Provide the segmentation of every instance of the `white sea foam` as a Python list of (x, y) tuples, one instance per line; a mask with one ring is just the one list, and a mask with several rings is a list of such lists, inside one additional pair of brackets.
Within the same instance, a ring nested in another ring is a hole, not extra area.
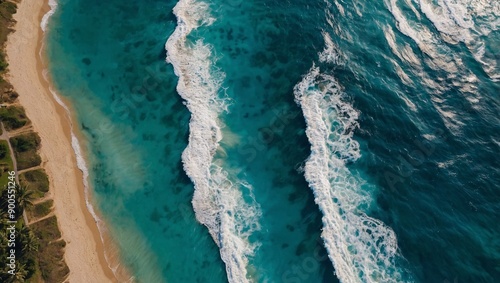
[[(396, 259), (399, 258), (396, 236), (392, 230), (379, 220), (370, 217), (363, 212), (369, 208), (372, 198), (370, 192), (373, 188), (346, 167), (346, 162), (355, 162), (360, 156), (359, 144), (353, 139), (353, 130), (358, 127), (358, 113), (351, 105), (341, 87), (334, 77), (321, 73), (320, 68), (313, 65), (309, 72), (294, 89), (296, 102), (301, 106), (307, 125), (306, 133), (311, 145), (311, 154), (305, 165), (305, 177), (314, 193), (315, 201), (323, 214), (323, 228), (322, 237), (339, 279), (344, 283), (357, 282), (403, 282), (403, 274), (396, 265)], [(320, 62), (339, 62), (339, 57), (331, 38), (324, 34), (326, 48), (319, 54)]]
[(398, 29), (403, 33), (413, 39), (420, 49), (432, 59), (432, 68), (440, 68), (450, 73), (454, 72), (453, 67), (463, 68), (462, 64), (456, 61), (449, 55), (453, 53), (444, 43), (455, 44), (464, 43), (489, 76), (494, 80), (500, 79), (500, 67), (494, 55), (484, 53), (485, 38), (493, 31), (500, 29), (500, 2), (485, 0), (418, 0), (419, 9), (426, 18), (430, 20), (439, 33), (435, 34), (421, 21), (420, 16), (412, 4), (405, 0), (406, 6), (410, 6), (417, 16), (417, 21), (411, 20), (401, 11), (402, 2), (397, 0), (385, 0), (386, 5), (396, 20)]
[[(453, 101), (449, 101), (448, 91), (453, 87), (459, 90), (464, 99), (474, 107), (483, 98), (477, 87), (478, 77), (465, 64), (462, 57), (450, 48), (450, 44), (464, 43), (492, 80), (500, 79), (500, 71), (497, 60), (486, 54), (484, 46), (486, 35), (493, 30), (499, 30), (500, 24), (492, 22), (495, 17), (495, 13), (500, 17), (500, 4), (488, 3), (482, 0), (438, 0), (434, 1), (418, 0), (420, 10), (423, 16), (432, 22), (438, 32), (430, 29), (419, 17), (417, 20), (403, 13), (402, 6), (409, 3), (399, 0), (385, 0), (386, 5), (396, 20), (399, 31), (413, 40), (424, 54), (422, 64), (407, 43), (401, 44), (396, 39), (396, 35), (390, 26), (384, 27), (384, 34), (392, 52), (407, 64), (406, 72), (410, 72), (421, 80), (423, 86), (428, 89), (432, 104), (440, 115), (446, 127), (454, 133), (460, 132), (465, 123), (460, 115), (453, 115), (447, 110), (453, 108)], [(438, 72), (433, 74), (423, 69), (423, 64)], [(446, 79), (450, 83), (443, 83)], [(489, 18), (489, 22), (484, 21)]]
[[(104, 245), (105, 241), (103, 235), (108, 232), (104, 222), (97, 214), (90, 200), (90, 195), (88, 179), (89, 177), (89, 172), (82, 149), (79, 141), (75, 133), (74, 127), (71, 121), (71, 113), (68, 107), (54, 90), (51, 87), (50, 90), (53, 96), (54, 100), (66, 110), (66, 114), (70, 122), (71, 140), (71, 144), (76, 158), (77, 164), (78, 169), (82, 172), (82, 176), (84, 185), (84, 193), (85, 201), (87, 209), (92, 216), (96, 223), (98, 228), (101, 241)], [(120, 266), (112, 266), (110, 263), (109, 256), (106, 251), (104, 254), (108, 266), (113, 272), (115, 275)], [(47, 71), (44, 71), (44, 77), (47, 81), (48, 79), (46, 75)], [(132, 277), (126, 282), (131, 282), (135, 279)]]
[(173, 65), (175, 73), (180, 78), (177, 87), (178, 92), (186, 102), (187, 107), (191, 113), (189, 143), (182, 156), (184, 169), (195, 185), (195, 190), (192, 202), (197, 220), (206, 226), (215, 242), (219, 246), (221, 257), (225, 263), (229, 282), (249, 282), (249, 276), (247, 272), (248, 258), (253, 255), (257, 246), (249, 242), (249, 236), (259, 228), (260, 209), (253, 199), (252, 186), (236, 178), (235, 174), (224, 169), (220, 165), (222, 161), (214, 158), (219, 148), (219, 143), (222, 138), (220, 123), (218, 119), (219, 114), (228, 109), (227, 101), (219, 95), (224, 77), (224, 73), (214, 67), (212, 47), (201, 39), (191, 43), (187, 38), (189, 33), (201, 26), (211, 24), (216, 20), (210, 16), (208, 4), (200, 1), (180, 0), (174, 8), (174, 13), (177, 17), (177, 27), (166, 43), (167, 61)]
[(41, 21), (40, 26), (43, 32), (45, 32), (50, 18), (55, 12), (57, 9), (58, 4), (57, 3), (55, 0), (49, 0), (48, 5), (49, 3), (50, 9), (44, 16), (43, 16)]
[(486, 56), (484, 48), (485, 41), (484, 40), (491, 32), (500, 29), (500, 2), (487, 0), (441, 0), (435, 1), (423, 0), (419, 0), (419, 4), (422, 11), (446, 40), (452, 43), (463, 42), (469, 49), (477, 61), (481, 63), (485, 71), (492, 79), (496, 80), (500, 79), (500, 67), (497, 60), (494, 56)]
[(339, 58), (338, 54), (333, 51), (338, 49), (335, 44), (331, 38), (330, 34), (326, 32), (323, 32), (323, 36), (325, 43), (325, 47), (324, 51), (319, 54), (319, 59), (321, 62), (332, 63), (337, 63), (339, 59)]
[[(90, 195), (88, 179), (89, 179), (89, 172), (81, 146), (75, 132), (71, 117), (71, 112), (69, 108), (66, 104), (52, 87), (48, 87), (55, 101), (61, 106), (65, 109), (67, 118), (70, 122), (71, 141), (71, 145), (76, 158), (77, 164), (78, 169), (82, 172), (82, 177), (84, 185), (84, 193), (85, 201), (87, 209), (92, 216), (97, 225), (101, 242), (105, 245), (104, 233), (108, 233), (108, 231), (103, 220), (98, 216), (90, 200)], [(115, 266), (112, 266), (108, 254), (105, 250), (104, 255), (108, 266), (112, 271), (115, 276), (120, 268), (121, 268), (119, 264)], [(49, 82), (48, 74), (48, 70), (44, 70), (42, 73), (44, 79)], [(132, 277), (127, 280), (127, 282), (133, 282), (135, 277)]]

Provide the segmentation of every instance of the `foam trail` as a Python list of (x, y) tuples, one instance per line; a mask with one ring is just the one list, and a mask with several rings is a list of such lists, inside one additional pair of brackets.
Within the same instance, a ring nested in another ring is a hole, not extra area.
[[(82, 177), (84, 185), (84, 196), (87, 209), (92, 216), (96, 223), (99, 231), (99, 235), (102, 243), (106, 244), (104, 237), (104, 233), (108, 233), (108, 231), (103, 220), (98, 216), (90, 200), (90, 195), (88, 179), (89, 177), (89, 172), (80, 143), (75, 133), (74, 127), (70, 117), (71, 117), (71, 113), (68, 107), (57, 94), (52, 88), (49, 88), (52, 94), (55, 101), (61, 106), (65, 109), (67, 117), (70, 121), (71, 143), (76, 159), (78, 168), (82, 173)], [(105, 249), (104, 255), (108, 266), (112, 271), (116, 278), (118, 278), (118, 271), (121, 267), (119, 265), (113, 266), (112, 265), (107, 251)], [(129, 277), (126, 282), (134, 282), (134, 277)], [(47, 76), (45, 71), (44, 73), (44, 77), (48, 82)]]
[[(80, 143), (76, 135), (73, 123), (71, 117), (71, 111), (64, 101), (61, 98), (52, 87), (48, 88), (57, 103), (64, 108), (67, 117), (70, 123), (71, 145), (74, 152), (77, 163), (77, 167), (82, 173), (82, 177), (84, 185), (84, 196), (87, 209), (96, 223), (102, 244), (106, 244), (104, 237), (104, 233), (108, 233), (107, 229), (104, 222), (97, 214), (90, 200), (90, 195), (88, 179), (89, 177), (89, 172)], [(106, 263), (112, 272), (115, 278), (119, 278), (118, 274), (121, 267), (119, 264), (114, 266), (111, 263), (110, 256), (105, 249), (104, 255)], [(54, 9), (44, 15), (42, 22), (42, 29), (45, 33), (45, 28), (50, 17), (58, 4), (51, 0), (49, 3), (54, 3), (50, 6)], [(49, 71), (45, 69), (42, 74), (45, 81), (50, 83), (48, 72)], [(120, 278), (127, 281), (124, 282), (133, 282), (135, 279), (132, 275), (130, 278)], [(42, 51), (41, 49), (38, 56), (42, 57)], [(46, 19), (44, 23), (43, 19)]]
[[(396, 34), (391, 26), (384, 27), (385, 37), (394, 54), (404, 61), (408, 67), (404, 69), (420, 78), (431, 97), (431, 102), (441, 117), (445, 126), (454, 134), (459, 134), (466, 123), (461, 115), (454, 113), (454, 101), (446, 94), (452, 86), (459, 89), (464, 100), (473, 107), (482, 99), (482, 94), (478, 90), (477, 84), (480, 80), (477, 76), (465, 63), (462, 57), (451, 49), (450, 45), (464, 43), (471, 53), (474, 59), (479, 62), (487, 75), (492, 81), (496, 81), (500, 76), (497, 60), (491, 60), (491, 54), (486, 54), (484, 48), (486, 35), (500, 26), (493, 21), (495, 11), (500, 11), (500, 4), (488, 3), (482, 0), (475, 2), (471, 0), (438, 0), (433, 2), (425, 0), (419, 0), (419, 17), (415, 18), (403, 12), (407, 3), (400, 0), (384, 0), (387, 8), (397, 22), (396, 28), (416, 43), (420, 51), (428, 55), (423, 57), (422, 64), (416, 64), (416, 57), (407, 43), (399, 45), (396, 41)], [(423, 70), (424, 65), (443, 74), (442, 76), (449, 80), (452, 84), (442, 84), (429, 72)], [(435, 29), (431, 29), (422, 22), (425, 17), (434, 25)], [(487, 21), (481, 20), (482, 18), (490, 20)], [(402, 81), (406, 79), (403, 74)]]
[(57, 9), (58, 4), (57, 3), (55, 0), (49, 0), (49, 2), (48, 3), (51, 9), (43, 16), (41, 21), (40, 26), (43, 32), (45, 32), (50, 18), (55, 12)]
[[(71, 140), (71, 144), (74, 151), (77, 163), (77, 166), (82, 173), (83, 181), (86, 192), (85, 193), (85, 197), (88, 210), (96, 221), (100, 222), (101, 220), (97, 215), (94, 210), (92, 205), (88, 199), (88, 181), (89, 173), (87, 165), (84, 157), (82, 151), (78, 138), (76, 136), (74, 129), (73, 124), (70, 118), (71, 116), (71, 112), (69, 108), (55, 91), (50, 86), (49, 89), (54, 99), (58, 104), (64, 108), (67, 116), (70, 120)], [(49, 83), (48, 71), (44, 69), (43, 75), (44, 79)]]
[[(347, 102), (345, 94), (334, 77), (321, 73), (319, 68), (314, 65), (294, 89), (296, 102), (301, 106), (307, 125), (306, 133), (311, 145), (311, 154), (305, 165), (305, 176), (314, 194), (316, 202), (323, 214), (323, 228), (322, 237), (339, 279), (342, 283), (361, 282), (405, 282), (408, 275), (397, 267), (396, 260), (402, 256), (398, 254), (396, 234), (381, 221), (370, 217), (363, 212), (369, 207), (372, 200), (369, 190), (373, 188), (346, 167), (346, 162), (353, 162), (360, 157), (359, 145), (353, 138), (353, 131), (357, 126), (358, 112)], [(324, 52), (333, 52), (330, 44), (327, 44)], [(320, 60), (328, 62), (326, 54), (320, 54)]]
[(206, 226), (215, 242), (219, 246), (221, 257), (226, 265), (226, 270), (229, 282), (236, 282), (241, 283), (248, 282), (251, 275), (247, 274), (248, 258), (253, 255), (257, 245), (249, 243), (248, 237), (259, 228), (258, 219), (261, 213), (258, 206), (253, 199), (252, 187), (236, 178), (219, 164), (224, 161), (214, 159), (222, 137), (218, 119), (219, 114), (227, 110), (227, 104), (225, 99), (219, 97), (224, 74), (213, 66), (212, 46), (204, 43), (202, 39), (192, 42), (187, 39), (189, 33), (201, 26), (211, 24), (216, 20), (210, 16), (208, 4), (202, 2), (190, 0), (180, 0), (173, 10), (178, 20), (176, 29), (166, 42), (167, 61), (173, 65), (175, 73), (179, 78), (177, 91), (186, 102), (186, 106), (191, 113), (189, 143), (182, 156), (185, 171), (194, 183), (195, 190), (192, 202), (197, 220)]
[(419, 3), (421, 10), (432, 23), (445, 39), (454, 43), (463, 42), (469, 49), (476, 61), (480, 62), (487, 74), (494, 80), (500, 79), (500, 72), (498, 62), (492, 55), (486, 56), (484, 50), (485, 40), (491, 32), (500, 29), (500, 1), (476, 0), (440, 0), (436, 1), (420, 0)]
[[(493, 81), (498, 81), (500, 74), (498, 61), (494, 55), (496, 49), (485, 52), (485, 45), (491, 33), (500, 29), (500, 2), (485, 0), (418, 0), (418, 6), (422, 15), (432, 22), (438, 33), (431, 30), (422, 21), (420, 14), (410, 2), (403, 3), (398, 0), (384, 0), (388, 9), (398, 23), (397, 27), (400, 31), (414, 40), (421, 50), (431, 57), (430, 67), (434, 69), (442, 69), (452, 74), (456, 74), (458, 69), (466, 69), (460, 61), (450, 56), (453, 52), (443, 43), (453, 44), (464, 43), (471, 53), (476, 61), (480, 63), (483, 69)], [(404, 4), (412, 9), (418, 20), (411, 20), (403, 11)]]

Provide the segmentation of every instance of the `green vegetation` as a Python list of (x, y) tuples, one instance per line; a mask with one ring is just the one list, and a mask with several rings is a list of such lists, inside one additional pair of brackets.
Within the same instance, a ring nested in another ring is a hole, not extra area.
[(17, 162), (17, 169), (21, 170), (37, 166), (41, 164), (41, 158), (37, 152), (40, 146), (40, 137), (35, 133), (31, 132), (31, 133), (21, 135), (11, 138), (10, 142), (13, 148)]
[[(12, 31), (12, 27), (15, 22), (13, 18), (13, 14), (15, 14), (17, 10), (17, 6), (15, 3), (3, 0), (0, 0), (0, 42), (3, 46), (7, 39), (8, 34)], [(0, 71), (3, 72), (5, 71), (8, 65), (5, 59), (5, 55), (3, 51), (0, 54)]]
[(2, 188), (6, 186), (8, 182), (8, 176), (9, 176), (8, 172), (14, 169), (13, 167), (13, 163), (11, 157), (10, 152), (7, 141), (4, 140), (0, 140), (0, 188)]
[[(15, 22), (13, 19), (12, 15), (16, 13), (17, 7), (15, 3), (8, 1), (4, 0), (0, 0), (0, 45), (3, 47), (7, 39), (8, 34), (12, 31), (12, 27)], [(11, 95), (18, 96), (12, 90), (11, 84), (4, 79), (2, 75), (7, 71), (8, 65), (5, 54), (2, 49), (0, 52), (0, 74), (2, 74), (0, 77), (0, 103), (8, 102), (11, 101)], [(3, 95), (5, 93), (8, 95)], [(10, 94), (6, 93), (10, 92)]]
[(61, 235), (58, 228), (56, 215), (31, 225), (32, 228), (39, 241), (39, 251), (38, 255), (39, 265), (43, 279), (47, 282), (63, 282), (69, 273), (69, 269), (64, 261), (64, 249), (66, 245), (65, 241), (61, 239)]
[(25, 187), (17, 186), (16, 187), (17, 208), (19, 214), (23, 214), (26, 209), (32, 207), (33, 205), (32, 200), (33, 202), (34, 197), (33, 195), (33, 191), (29, 190)]
[(32, 207), (27, 209), (28, 215), (28, 219), (38, 219), (46, 216), (51, 213), (53, 205), (53, 200), (47, 200), (47, 201), (37, 204)]
[[(3, 90), (1, 91), (0, 92), (0, 103), (13, 103), (18, 97), (18, 93), (13, 90), (11, 85), (6, 81), (5, 82), (1, 76), (0, 77), (0, 90)], [(3, 88), (2, 85), (5, 85)]]
[(2, 140), (3, 143), (0, 144), (0, 160), (4, 159), (10, 155), (9, 148), (7, 142)]
[[(24, 222), (22, 215), (27, 212), (31, 221), (47, 216), (52, 212), (53, 200), (48, 200), (33, 206), (32, 201), (36, 198), (42, 198), (49, 189), (49, 180), (44, 170), (34, 170), (25, 172), (18, 177), (22, 187), (16, 186), (15, 203), (15, 219), (9, 219), (8, 208), (8, 192), (7, 185), (10, 180), (8, 172), (14, 170), (10, 151), (7, 141), (0, 140), (0, 255), (2, 259), (0, 266), (0, 282), (10, 283), (17, 282), (64, 282), (69, 273), (69, 269), (64, 260), (64, 251), (66, 243), (61, 237), (56, 217), (52, 216), (28, 226)], [(18, 0), (0, 0), (0, 120), (8, 131), (19, 129), (30, 123), (23, 108), (11, 105), (6, 107), (4, 103), (11, 104), (17, 101), (18, 95), (14, 90), (12, 86), (5, 78), (8, 68), (4, 49), (5, 43), (14, 23), (12, 15), (16, 13)], [(11, 138), (10, 140), (17, 163), (17, 170), (22, 170), (41, 165), (41, 159), (37, 152), (40, 146), (40, 137), (32, 132)], [(5, 263), (11, 249), (7, 243), (10, 224), (8, 220), (16, 221), (15, 228), (16, 233), (15, 246), (16, 266), (14, 275), (7, 273), (9, 267)]]
[(47, 175), (43, 169), (28, 171), (19, 175), (19, 180), (21, 185), (29, 188), (34, 191), (35, 198), (42, 198), (49, 190), (49, 181)]
[(64, 261), (64, 250), (66, 243), (61, 238), (61, 234), (58, 229), (56, 216), (53, 216), (26, 227), (22, 216), (25, 211), (37, 217), (42, 217), (49, 214), (53, 205), (53, 201), (51, 200), (32, 206), (33, 197), (32, 192), (23, 187), (16, 186), (15, 203), (16, 207), (14, 215), (15, 217), (9, 220), (16, 221), (15, 228), (16, 234), (15, 243), (15, 247), (9, 247), (7, 241), (9, 233), (8, 227), (12, 224), (6, 222), (9, 218), (8, 209), (8, 192), (7, 187), (1, 190), (0, 199), (0, 215), (2, 216), (0, 222), (0, 257), (5, 259), (9, 256), (11, 248), (15, 251), (16, 265), (14, 276), (8, 273), (10, 266), (3, 264), (0, 265), (0, 282), (12, 283), (17, 282), (63, 282), (69, 273), (69, 269)]
[(48, 242), (57, 240), (61, 238), (61, 234), (57, 228), (57, 220), (56, 216), (53, 216), (43, 220), (31, 225), (31, 226), (34, 231), (34, 232), (38, 239), (45, 239), (42, 241), (44, 241)]
[(29, 123), (29, 121), (25, 113), (24, 108), (17, 106), (10, 106), (8, 107), (1, 107), (0, 110), (0, 121), (2, 121), (7, 131), (18, 129), (24, 126)]
[[(22, 215), (25, 209), (31, 202), (31, 196), (27, 190), (16, 186), (15, 202), (16, 208), (12, 218), (9, 217), (8, 204), (8, 191), (6, 187), (2, 190), (0, 197), (0, 213), (2, 216), (0, 223), (0, 257), (6, 259), (10, 254), (11, 250), (15, 251), (16, 263), (15, 275), (8, 274), (10, 267), (2, 263), (0, 273), (0, 282), (24, 282), (25, 279), (29, 278), (35, 274), (37, 269), (36, 258), (38, 247), (38, 241), (30, 228), (26, 226), (23, 220)], [(11, 224), (7, 223), (7, 219), (17, 222), (13, 227), (16, 236), (14, 242), (15, 246), (8, 246), (7, 240), (10, 233)]]
[(32, 150), (36, 150), (39, 148), (40, 144), (40, 137), (35, 133), (28, 133), (11, 138), (11, 143), (14, 148), (15, 152), (26, 152)]

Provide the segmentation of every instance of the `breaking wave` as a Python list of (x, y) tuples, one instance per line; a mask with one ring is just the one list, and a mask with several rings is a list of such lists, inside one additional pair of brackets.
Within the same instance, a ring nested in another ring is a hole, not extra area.
[[(341, 282), (404, 282), (406, 277), (404, 272), (397, 267), (396, 260), (400, 258), (396, 236), (392, 229), (379, 220), (372, 218), (365, 213), (373, 199), (370, 192), (373, 188), (360, 177), (349, 170), (345, 163), (356, 161), (360, 156), (359, 144), (353, 139), (353, 132), (358, 126), (357, 118), (359, 114), (351, 105), (337, 80), (332, 76), (321, 72), (319, 67), (313, 65), (309, 72), (294, 89), (296, 102), (301, 106), (307, 125), (306, 133), (311, 145), (311, 154), (305, 165), (305, 176), (314, 194), (316, 202), (323, 214), (323, 230), (322, 235), (331, 261)], [(320, 54), (320, 61), (331, 62), (336, 55)], [(328, 37), (324, 37), (327, 44), (324, 53), (335, 52)]]
[(207, 227), (213, 239), (219, 247), (221, 256), (226, 265), (226, 270), (229, 282), (249, 282), (247, 271), (248, 260), (253, 254), (258, 245), (250, 243), (249, 236), (259, 228), (258, 220), (260, 216), (260, 210), (253, 197), (252, 188), (249, 184), (237, 179), (234, 174), (222, 167), (223, 159), (216, 157), (218, 151), (223, 150), (218, 146), (222, 138), (219, 114), (227, 110), (228, 104), (226, 99), (221, 94), (221, 87), (225, 74), (214, 66), (214, 59), (212, 46), (199, 39), (193, 42), (186, 38), (190, 32), (202, 26), (209, 26), (216, 20), (210, 16), (208, 4), (199, 1), (187, 0), (180, 0), (174, 8), (174, 13), (177, 17), (177, 27), (166, 43), (167, 61), (173, 65), (175, 73), (179, 78), (177, 90), (191, 113), (189, 143), (182, 156), (185, 171), (194, 184), (195, 190), (192, 202), (197, 220)]

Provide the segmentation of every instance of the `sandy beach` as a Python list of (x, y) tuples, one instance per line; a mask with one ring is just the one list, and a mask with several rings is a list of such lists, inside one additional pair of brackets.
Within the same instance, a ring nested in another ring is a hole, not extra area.
[(49, 9), (48, 4), (43, 1), (23, 0), (18, 6), (18, 10), (14, 17), (17, 22), (14, 32), (9, 37), (6, 49), (9, 65), (9, 80), (19, 94), (19, 101), (24, 107), (28, 116), (32, 121), (34, 130), (40, 135), (42, 143), (40, 154), (50, 181), (50, 192), (54, 200), (55, 210), (62, 236), (67, 243), (65, 254), (65, 259), (70, 271), (67, 282), (118, 282), (109, 266), (104, 255), (104, 249), (96, 222), (86, 207), (82, 174), (78, 169), (74, 152), (71, 145), (71, 123), (65, 109), (56, 103), (42, 74), (43, 70), (43, 63), (39, 56), (43, 35), (40, 25), (41, 18)]

